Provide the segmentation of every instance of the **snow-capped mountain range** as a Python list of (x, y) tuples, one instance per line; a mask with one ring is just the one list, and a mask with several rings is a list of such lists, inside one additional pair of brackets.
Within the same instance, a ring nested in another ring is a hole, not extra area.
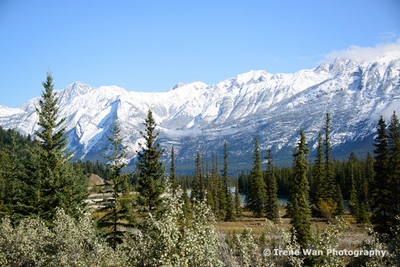
[[(177, 162), (187, 166), (194, 166), (195, 151), (203, 151), (208, 158), (213, 153), (220, 154), (224, 141), (228, 142), (229, 157), (236, 168), (245, 168), (251, 160), (254, 137), (258, 135), (261, 151), (265, 151), (269, 146), (277, 156), (276, 161), (283, 160), (291, 161), (291, 154), (298, 138), (300, 127), (305, 131), (310, 149), (315, 148), (318, 133), (323, 130), (326, 113), (330, 113), (332, 121), (331, 134), (331, 142), (336, 151), (345, 151), (350, 144), (359, 144), (368, 139), (365, 145), (372, 147), (370, 137), (374, 132), (380, 115), (393, 113), (396, 108), (400, 113), (400, 51), (383, 54), (373, 60), (367, 61), (356, 61), (344, 58), (339, 58), (312, 69), (302, 70), (293, 74), (271, 74), (265, 71), (251, 71), (212, 85), (197, 81), (192, 83), (180, 84), (165, 92), (155, 93), (130, 92), (116, 86), (105, 86), (94, 88), (87, 84), (76, 82), (57, 92), (59, 97), (60, 117), (65, 117), (70, 149), (75, 150), (75, 158), (90, 159), (101, 159), (100, 155), (107, 144), (107, 136), (114, 120), (118, 119), (121, 125), (123, 138), (130, 159), (135, 158), (140, 140), (139, 130), (143, 130), (143, 122), (148, 110), (152, 110), (159, 127), (159, 139), (167, 156), (173, 144), (175, 149)], [(38, 127), (36, 109), (39, 97), (30, 100), (17, 109), (0, 106), (0, 125), (4, 128), (13, 128), (25, 134), (33, 134)]]

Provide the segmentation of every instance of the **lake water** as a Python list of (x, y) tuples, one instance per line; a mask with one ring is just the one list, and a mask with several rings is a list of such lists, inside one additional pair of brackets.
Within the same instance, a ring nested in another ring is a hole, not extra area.
[[(279, 206), (280, 205), (286, 206), (288, 201), (287, 197), (278, 197)], [(241, 199), (241, 205), (244, 205), (245, 195), (246, 194), (239, 194)], [(234, 196), (235, 193), (235, 187), (231, 187), (231, 191)], [(191, 190), (189, 190), (191, 189), (187, 190), (188, 195), (190, 196)]]

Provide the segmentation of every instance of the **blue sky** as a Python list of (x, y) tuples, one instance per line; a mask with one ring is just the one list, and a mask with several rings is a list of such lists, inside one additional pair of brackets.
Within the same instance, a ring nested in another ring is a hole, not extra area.
[(55, 89), (61, 89), (78, 80), (96, 87), (103, 85), (117, 85), (129, 91), (166, 91), (179, 82), (192, 82), (197, 80), (212, 84), (248, 71), (262, 69), (272, 73), (292, 73), (302, 69), (315, 67), (330, 56), (337, 55), (355, 47), (373, 47), (390, 43), (399, 43), (400, 33), (400, 0), (347, 0), (325, 1), (318, 0), (246, 1), (210, 1), (140, 0), (124, 1), (26, 0), (0, 0), (0, 105), (18, 107), (29, 99), (40, 95), (43, 88), (41, 84), (45, 79), (48, 69), (53, 73)]

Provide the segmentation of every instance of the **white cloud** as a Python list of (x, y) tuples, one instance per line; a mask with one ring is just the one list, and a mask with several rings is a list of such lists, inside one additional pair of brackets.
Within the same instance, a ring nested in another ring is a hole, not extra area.
[(374, 47), (370, 47), (350, 46), (350, 48), (338, 51), (334, 51), (325, 56), (329, 60), (331, 60), (338, 57), (342, 57), (351, 59), (357, 61), (367, 61), (375, 59), (383, 54), (390, 52), (400, 52), (400, 37), (396, 42), (390, 43), (380, 43)]

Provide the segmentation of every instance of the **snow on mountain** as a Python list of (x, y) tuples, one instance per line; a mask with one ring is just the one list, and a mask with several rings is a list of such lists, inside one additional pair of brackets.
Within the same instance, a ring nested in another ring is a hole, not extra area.
[[(339, 58), (310, 70), (304, 70), (291, 74), (271, 74), (262, 70), (247, 72), (220, 82), (214, 86), (197, 81), (192, 83), (180, 84), (163, 93), (152, 93), (130, 92), (116, 86), (103, 86), (96, 89), (78, 81), (57, 92), (59, 99), (60, 117), (65, 117), (70, 149), (74, 150), (76, 158), (101, 159), (100, 154), (107, 143), (107, 135), (113, 122), (117, 119), (120, 121), (125, 144), (128, 148), (129, 157), (134, 158), (139, 147), (140, 137), (139, 130), (143, 129), (142, 123), (148, 109), (152, 110), (160, 129), (160, 139), (168, 152), (171, 146), (175, 146), (178, 161), (187, 163), (193, 161), (196, 150), (220, 151), (224, 140), (228, 141), (232, 160), (240, 161), (245, 156), (251, 159), (252, 139), (256, 134), (260, 138), (261, 149), (272, 148), (278, 156), (280, 151), (292, 151), (298, 137), (299, 128), (305, 129), (310, 147), (315, 146), (316, 137), (323, 128), (326, 113), (330, 112), (332, 119), (331, 143), (337, 147), (341, 145), (362, 140), (374, 133), (377, 121), (382, 113), (393, 113), (388, 109), (399, 108), (400, 99), (400, 52), (384, 53), (373, 60), (359, 61), (343, 58)], [(35, 98), (27, 102), (18, 109), (11, 109), (0, 105), (0, 125), (4, 128), (14, 128), (25, 134), (32, 134), (38, 128), (36, 110), (39, 98)]]

